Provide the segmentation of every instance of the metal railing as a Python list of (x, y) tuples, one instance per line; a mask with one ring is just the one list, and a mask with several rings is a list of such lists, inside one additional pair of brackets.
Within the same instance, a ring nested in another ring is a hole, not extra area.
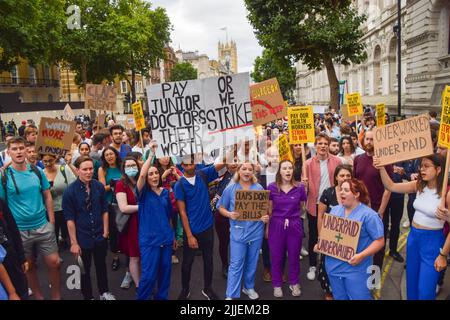
[(12, 77), (0, 77), (0, 86), (15, 86), (20, 87), (18, 86), (25, 87), (23, 86), (30, 87), (59, 87), (59, 80), (47, 79), (22, 78)]

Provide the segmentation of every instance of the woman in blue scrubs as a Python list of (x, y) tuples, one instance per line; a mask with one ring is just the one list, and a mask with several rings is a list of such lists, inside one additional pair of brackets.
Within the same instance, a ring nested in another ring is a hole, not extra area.
[(141, 261), (142, 275), (139, 284), (137, 300), (144, 300), (150, 299), (156, 284), (158, 284), (157, 290), (153, 298), (156, 300), (167, 300), (170, 283), (172, 248), (176, 247), (173, 230), (170, 224), (170, 220), (172, 208), (168, 191), (162, 187), (161, 178), (158, 169), (151, 165), (152, 158), (150, 157), (145, 163), (141, 171), (137, 185), (139, 197), (138, 208), (139, 229), (138, 230), (139, 247), (141, 254)]
[(260, 221), (240, 221), (236, 220), (240, 214), (235, 211), (235, 196), (236, 190), (264, 190), (262, 186), (258, 184), (254, 169), (254, 165), (248, 162), (240, 164), (234, 178), (234, 183), (228, 186), (224, 191), (221, 198), (217, 204), (220, 214), (230, 219), (230, 262), (227, 281), (226, 299), (229, 300), (240, 297), (241, 280), (244, 276), (244, 287), (242, 291), (253, 300), (257, 299), (260, 297), (254, 289), (255, 276), (259, 254), (264, 234), (264, 225), (270, 220), (268, 215), (263, 216)]
[(337, 300), (371, 300), (370, 288), (368, 286), (367, 281), (372, 272), (371, 267), (373, 264), (373, 255), (379, 251), (384, 245), (384, 229), (382, 221), (378, 213), (368, 207), (369, 201), (368, 190), (360, 180), (352, 179), (342, 183), (340, 192), (341, 204), (332, 208), (330, 214), (336, 216), (361, 222), (361, 229), (356, 254), (347, 262), (335, 258), (330, 256), (326, 256), (325, 261), (325, 266), (330, 282), (334, 298)]

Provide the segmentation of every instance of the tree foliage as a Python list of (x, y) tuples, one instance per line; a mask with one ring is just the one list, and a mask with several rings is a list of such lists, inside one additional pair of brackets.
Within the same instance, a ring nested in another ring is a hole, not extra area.
[(172, 81), (177, 81), (194, 80), (198, 78), (197, 70), (193, 67), (191, 63), (187, 62), (176, 63), (172, 71)]
[(292, 65), (292, 61), (284, 57), (275, 56), (273, 52), (269, 49), (265, 49), (262, 54), (262, 56), (258, 56), (255, 60), (254, 65), (254, 70), (251, 74), (251, 76), (255, 82), (261, 82), (276, 77), (279, 83), (281, 91), (286, 100), (292, 100), (292, 94), (296, 84), (296, 73), (295, 69)]
[(310, 70), (320, 70), (326, 68), (330, 84), (331, 104), (335, 108), (338, 103), (338, 81), (334, 68), (333, 63), (348, 65), (352, 63), (358, 64), (366, 60), (367, 56), (364, 44), (361, 40), (363, 33), (360, 27), (365, 20), (366, 16), (360, 16), (349, 0), (317, 0), (313, 1), (307, 0), (245, 0), (246, 5), (249, 12), (248, 17), (255, 30), (256, 35), (261, 45), (273, 51), (276, 56), (283, 56), (302, 61)]

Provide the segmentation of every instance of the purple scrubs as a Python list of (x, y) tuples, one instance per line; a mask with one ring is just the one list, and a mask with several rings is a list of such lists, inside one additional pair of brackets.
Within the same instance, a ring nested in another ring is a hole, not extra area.
[(305, 202), (307, 199), (305, 188), (301, 185), (294, 187), (287, 193), (280, 190), (275, 182), (267, 186), (270, 193), (270, 200), (273, 201), (273, 208), (269, 226), (269, 236), (268, 240), (269, 244), (271, 263), (272, 281), (273, 287), (282, 287), (282, 281), (283, 263), (287, 249), (289, 268), (289, 284), (294, 285), (299, 283), (299, 276), (300, 266), (299, 257), (301, 249), (303, 234), (303, 225), (301, 219), (301, 201)]

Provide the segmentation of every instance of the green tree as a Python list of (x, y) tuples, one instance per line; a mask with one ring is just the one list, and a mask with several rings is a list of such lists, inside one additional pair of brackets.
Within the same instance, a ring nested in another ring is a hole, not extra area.
[(255, 82), (261, 82), (276, 77), (279, 83), (281, 91), (285, 100), (292, 100), (293, 96), (293, 90), (296, 84), (296, 72), (292, 65), (291, 61), (285, 57), (278, 57), (274, 55), (272, 51), (268, 49), (264, 49), (262, 56), (258, 56), (255, 60), (254, 65), (254, 70), (251, 74), (251, 76)]
[(301, 60), (311, 70), (320, 70), (325, 67), (327, 72), (330, 88), (330, 106), (336, 109), (338, 105), (338, 81), (333, 63), (348, 65), (352, 63), (357, 64), (365, 61), (367, 57), (364, 44), (361, 40), (363, 33), (360, 27), (367, 17), (358, 15), (357, 11), (351, 4), (351, 0), (244, 0), (249, 13), (248, 18), (255, 30), (256, 35), (261, 45), (273, 51), (276, 56), (283, 56), (297, 60)]
[(176, 63), (175, 65), (172, 72), (172, 81), (178, 81), (193, 80), (198, 78), (197, 70), (193, 67), (191, 63), (187, 62)]

